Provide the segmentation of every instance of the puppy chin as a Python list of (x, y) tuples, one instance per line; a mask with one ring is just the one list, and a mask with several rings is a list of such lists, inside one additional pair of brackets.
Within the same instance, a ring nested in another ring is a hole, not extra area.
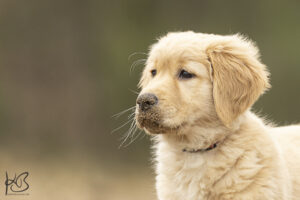
[(152, 121), (148, 119), (143, 119), (137, 118), (137, 126), (141, 129), (143, 129), (146, 133), (150, 135), (167, 134), (177, 134), (180, 130), (180, 126), (169, 127), (157, 122), (158, 121)]
[(157, 129), (149, 128), (144, 127), (144, 131), (148, 134), (151, 135), (153, 135), (166, 134), (162, 131)]
[(153, 121), (153, 120), (140, 117), (139, 116), (136, 120), (138, 128), (142, 129), (148, 134), (152, 135), (161, 134), (165, 133), (165, 132), (162, 128), (160, 124), (155, 121)]

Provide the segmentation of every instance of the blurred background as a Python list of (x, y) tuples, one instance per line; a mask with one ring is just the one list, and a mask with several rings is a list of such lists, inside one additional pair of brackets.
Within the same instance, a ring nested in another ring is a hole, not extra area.
[[(262, 1), (258, 0), (248, 1), (201, 1), (197, 0), (187, 1), (176, 0), (168, 1), (114, 0), (110, 1), (98, 0), (28, 0), (24, 1), (10, 0), (0, 0), (0, 7), (0, 199), (54, 199), (116, 200), (155, 199), (154, 180), (154, 173), (151, 166), (150, 139), (142, 133), (131, 143), (131, 137), (120, 147), (124, 136), (129, 128), (130, 122), (112, 133), (112, 131), (128, 121), (129, 111), (117, 118), (111, 117), (115, 114), (134, 106), (138, 90), (136, 86), (148, 48), (159, 37), (171, 31), (193, 30), (197, 32), (224, 34), (233, 34), (239, 32), (248, 36), (255, 41), (260, 48), (263, 62), (270, 68), (272, 89), (263, 96), (255, 105), (255, 110), (280, 125), (299, 122), (300, 112), (299, 108), (300, 96), (299, 88), (300, 58), (299, 54), (300, 50), (300, 2), (296, 0), (282, 1)], [(5, 196), (5, 171), (12, 175), (28, 171), (29, 195)], [(133, 64), (135, 67), (130, 74), (130, 68)]]

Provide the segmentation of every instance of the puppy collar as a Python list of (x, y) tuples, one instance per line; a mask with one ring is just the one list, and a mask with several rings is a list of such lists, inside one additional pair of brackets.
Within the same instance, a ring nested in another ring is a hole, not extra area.
[(185, 148), (181, 151), (184, 152), (193, 153), (204, 152), (209, 151), (215, 148), (216, 148), (218, 143), (215, 143), (213, 144), (207, 148), (205, 149), (195, 149)]

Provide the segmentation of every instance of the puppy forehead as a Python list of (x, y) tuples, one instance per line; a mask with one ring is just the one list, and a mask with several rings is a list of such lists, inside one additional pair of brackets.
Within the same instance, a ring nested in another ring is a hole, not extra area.
[(154, 65), (158, 67), (167, 66), (171, 64), (186, 64), (187, 62), (196, 61), (194, 62), (201, 61), (207, 59), (207, 56), (204, 51), (203, 51), (199, 48), (177, 46), (173, 47), (173, 48), (169, 46), (159, 46), (161, 47), (152, 49), (149, 55), (147, 62), (148, 65)]
[(162, 48), (156, 49), (150, 53), (147, 63), (147, 68), (150, 69), (156, 69), (159, 71), (166, 71), (164, 70), (173, 71), (177, 71), (181, 69), (184, 69), (189, 71), (203, 76), (207, 75), (206, 63), (208, 62), (207, 57), (207, 56), (204, 52), (199, 49), (191, 48), (185, 48), (179, 47), (177, 48), (172, 48), (174, 49), (166, 48)]

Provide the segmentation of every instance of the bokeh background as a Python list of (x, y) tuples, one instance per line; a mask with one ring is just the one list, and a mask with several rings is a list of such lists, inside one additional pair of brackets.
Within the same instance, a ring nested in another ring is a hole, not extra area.
[[(299, 88), (300, 60), (300, 2), (296, 0), (282, 1), (273, 0), (231, 1), (206, 1), (194, 0), (190, 1), (174, 0), (170, 1), (114, 0), (110, 1), (98, 0), (25, 0), (0, 0), (0, 7), (0, 199), (50, 199), (116, 200), (155, 199), (154, 180), (154, 173), (151, 167), (150, 138), (143, 133), (130, 144), (130, 138), (121, 148), (122, 138), (129, 127), (130, 123), (112, 133), (112, 131), (127, 122), (130, 111), (116, 119), (111, 116), (135, 105), (138, 78), (141, 72), (148, 48), (159, 37), (170, 31), (192, 30), (199, 32), (226, 34), (243, 33), (258, 43), (262, 54), (262, 60), (270, 68), (272, 89), (255, 104), (255, 110), (280, 125), (299, 122), (300, 112), (299, 108), (300, 96)], [(5, 196), (5, 171), (12, 175), (25, 171), (29, 172), (29, 195)], [(131, 64), (135, 64), (135, 69), (130, 73)]]

